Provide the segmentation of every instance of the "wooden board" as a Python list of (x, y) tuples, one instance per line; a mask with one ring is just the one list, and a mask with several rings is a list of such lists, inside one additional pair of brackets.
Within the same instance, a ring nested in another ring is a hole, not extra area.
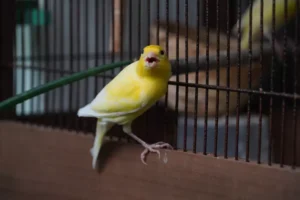
[[(291, 170), (265, 166), (239, 161), (228, 160), (178, 151), (166, 152), (167, 163), (163, 162), (164, 159), (159, 160), (155, 154), (150, 154), (147, 166), (143, 165), (139, 158), (142, 149), (140, 145), (112, 142), (108, 142), (103, 146), (100, 156), (101, 170), (97, 172), (92, 170), (89, 150), (93, 141), (93, 137), (64, 131), (46, 129), (14, 122), (2, 121), (0, 125), (0, 199), (6, 200), (23, 199), (62, 199), (66, 200), (85, 199), (163, 199), (167, 200), (188, 199), (218, 200), (247, 199), (268, 199), (277, 200), (282, 199), (286, 200), (299, 199), (300, 193), (300, 172)], [(161, 150), (162, 158), (166, 156)]]
[[(124, 10), (121, 6), (121, 0), (114, 0), (114, 9), (113, 13), (114, 17), (114, 21), (110, 23), (110, 32), (109, 47), (109, 51), (112, 52), (116, 53), (120, 52), (121, 45), (120, 44), (121, 38), (120, 31), (121, 25), (120, 18), (121, 12), (124, 12), (125, 8)], [(123, 5), (124, 5), (125, 0), (122, 1)], [(114, 40), (114, 44), (113, 46), (113, 42)]]

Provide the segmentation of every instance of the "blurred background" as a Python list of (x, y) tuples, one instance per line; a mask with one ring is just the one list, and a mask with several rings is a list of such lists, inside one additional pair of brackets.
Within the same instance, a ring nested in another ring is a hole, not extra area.
[[(216, 55), (218, 49), (222, 52), (237, 52), (238, 42), (237, 37), (229, 33), (240, 15), (247, 9), (249, 1), (228, 0), (224, 1), (178, 0), (143, 0), (19, 0), (1, 1), (1, 86), (0, 101), (7, 98), (61, 77), (107, 63), (138, 58), (144, 46), (151, 43), (160, 44), (167, 49), (170, 59), (196, 58), (199, 37), (199, 56)], [(295, 71), (297, 62), (295, 54), (288, 52), (284, 62), (278, 61), (276, 56), (262, 56), (263, 60), (258, 60), (245, 64), (235, 63), (223, 64), (219, 70), (215, 68), (207, 71), (203, 68), (197, 73), (193, 72), (186, 74), (176, 74), (171, 78), (168, 93), (157, 105), (139, 119), (134, 125), (135, 132), (147, 141), (164, 140), (185, 151), (208, 153), (221, 156), (254, 160), (260, 162), (283, 162), (287, 164), (300, 163), (300, 150), (295, 141), (300, 142), (299, 131), (295, 128), (299, 121), (296, 117), (299, 111), (298, 100), (283, 95), (300, 93), (295, 80), (299, 77), (299, 70)], [(95, 119), (78, 119), (76, 113), (79, 108), (92, 100), (108, 81), (118, 73), (119, 68), (94, 77), (89, 78), (36, 97), (16, 106), (15, 110), (0, 114), (1, 118), (19, 120), (24, 122), (89, 133), (95, 133)], [(281, 38), (285, 29), (288, 37), (296, 39), (296, 18), (276, 33)], [(272, 85), (272, 91), (282, 95), (263, 95), (259, 91), (269, 91)], [(178, 82), (195, 84), (197, 75), (199, 83), (194, 87), (186, 87)], [(115, 128), (110, 135), (123, 136), (119, 128)], [(220, 86), (226, 88), (221, 91), (213, 86)], [(283, 92), (282, 79), (285, 85)], [(254, 41), (258, 46), (260, 41)], [(285, 160), (280, 159), (285, 155)]]

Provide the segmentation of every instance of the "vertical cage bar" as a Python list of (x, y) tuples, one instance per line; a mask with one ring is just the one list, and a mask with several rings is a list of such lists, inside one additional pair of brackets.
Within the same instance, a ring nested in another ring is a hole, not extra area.
[[(26, 66), (25, 68), (26, 63), (25, 52), (25, 20), (25, 13), (23, 13), (22, 17), (21, 34), (21, 78), (22, 76), (21, 81), (22, 85), (21, 86), (21, 92), (22, 94), (25, 90), (25, 74)], [(21, 115), (24, 115), (25, 109), (25, 104), (23, 101), (21, 104)]]
[[(49, 42), (50, 38), (49, 35), (49, 25), (45, 25), (47, 26), (44, 26), (45, 36), (45, 59), (44, 57), (45, 65), (45, 81), (46, 83), (49, 82), (50, 78), (50, 71), (51, 71), (49, 63), (50, 61), (50, 53), (49, 48), (50, 46)], [(50, 109), (50, 98), (49, 93), (45, 93), (45, 99), (46, 103), (45, 112), (45, 117), (51, 112)], [(45, 10), (48, 10), (48, 1), (46, 1), (44, 2)], [(48, 121), (47, 118), (45, 118), (45, 124), (49, 125), (52, 123)]]
[[(36, 63), (36, 59), (35, 50), (36, 52), (35, 43), (35, 38), (37, 37), (31, 37), (30, 51), (30, 55), (31, 55), (29, 59), (30, 59), (31, 66), (30, 67), (31, 74), (30, 89), (36, 87), (34, 86), (35, 82), (35, 76), (36, 68), (34, 68)], [(32, 98), (31, 100), (30, 109), (31, 107), (30, 115), (34, 115), (35, 114), (34, 111), (34, 100), (37, 98)], [(31, 36), (33, 35), (34, 31), (31, 31)]]
[[(106, 50), (105, 45), (106, 37), (105, 39), (106, 34), (104, 33), (106, 33), (106, 29), (105, 24), (107, 23), (106, 20), (106, 15), (105, 17), (106, 11), (105, 13), (106, 9), (106, 2), (107, 4), (106, 0), (103, 0), (102, 9), (101, 14), (102, 12), (102, 63), (105, 64), (106, 64), (106, 55), (105, 57)], [(103, 88), (106, 84), (106, 72), (103, 72), (102, 82)]]
[[(260, 12), (260, 65), (261, 69), (260, 82), (260, 90), (262, 90), (263, 85), (262, 87), (263, 69), (263, 31), (264, 31), (263, 27), (263, 23), (264, 9), (263, 11), (264, 5), (264, 1), (262, 0), (260, 0), (261, 7)], [(261, 162), (261, 149), (262, 131), (262, 97), (260, 94), (259, 99), (259, 125), (258, 136), (258, 140), (257, 159), (257, 163), (260, 164)]]
[[(37, 69), (38, 73), (37, 76), (39, 77), (38, 80), (38, 86), (40, 86), (41, 85), (43, 80), (42, 79), (42, 70), (43, 72), (42, 63), (42, 54), (40, 50), (41, 48), (41, 40), (42, 36), (41, 27), (38, 27), (37, 30), (37, 45), (36, 45), (38, 50), (37, 53), (37, 66), (39, 66), (39, 69)], [(40, 94), (37, 100), (37, 110), (39, 110), (38, 114), (42, 114), (44, 107), (43, 108), (41, 101), (42, 103), (42, 97)], [(38, 16), (38, 22), (41, 23), (41, 13), (39, 13)]]
[[(112, 29), (111, 28), (112, 33), (110, 34), (112, 38), (112, 42), (111, 57), (111, 62), (112, 64), (115, 60), (115, 38), (116, 40), (115, 35), (116, 37), (115, 32), (115, 0), (112, 0), (111, 5), (111, 13), (112, 13), (111, 17), (111, 21)], [(113, 70), (111, 71), (114, 77), (115, 75), (115, 69), (111, 69)], [(110, 138), (112, 139), (112, 134)]]
[[(111, 2), (112, 8), (111, 13), (112, 13), (111, 17), (112, 27), (112, 34), (111, 32), (112, 38), (112, 49), (111, 62), (113, 63), (115, 60), (115, 8), (114, 10), (115, 6), (115, 0), (112, 0), (112, 4)], [(113, 71), (113, 75), (115, 75), (115, 71), (113, 68), (112, 73)]]
[(147, 44), (150, 44), (150, 36), (151, 38), (150, 33), (150, 25), (151, 13), (151, 9), (150, 0), (147, 0), (147, 17), (148, 15), (147, 20), (148, 31), (147, 35), (148, 33), (147, 40)]
[[(294, 64), (294, 92), (295, 96), (298, 90), (298, 73), (297, 68), (299, 65), (299, 57), (298, 59), (299, 51), (299, 22), (300, 24), (299, 17), (300, 4), (299, 0), (297, 0), (296, 3), (296, 11), (295, 30), (295, 44), (294, 53), (295, 57)], [(296, 168), (297, 164), (297, 122), (298, 118), (297, 114), (298, 109), (297, 108), (297, 101), (295, 98), (293, 101), (293, 151), (292, 155), (293, 159), (292, 164), (292, 168)]]
[[(137, 9), (138, 15), (138, 23), (137, 21), (138, 25), (137, 30), (138, 31), (137, 44), (137, 49), (138, 51), (142, 51), (141, 42), (141, 30), (142, 32), (141, 27), (141, 9), (142, 9), (141, 5), (141, 1), (139, 0), (138, 3), (138, 11)], [(150, 34), (150, 31), (149, 32)]]
[[(124, 23), (122, 23), (124, 20), (124, 0), (121, 0), (120, 3), (120, 60), (123, 60), (124, 54), (124, 47), (123, 49), (124, 41), (123, 43), (124, 37)], [(129, 136), (124, 136), (127, 137), (127, 141), (129, 142), (130, 140)], [(119, 142), (121, 139), (121, 137), (118, 137)], [(122, 65), (121, 70), (124, 68)], [(125, 2), (127, 2), (126, 0)]]
[[(206, 3), (206, 14), (205, 18), (206, 24), (206, 85), (209, 85), (209, 47), (210, 40), (209, 33), (209, 0), (206, 0), (205, 5)], [(208, 124), (208, 88), (206, 88), (205, 97), (205, 113), (204, 130), (203, 149), (203, 154), (206, 155), (207, 153), (207, 142)]]
[[(275, 26), (276, 20), (275, 15), (276, 7), (275, 0), (273, 0), (272, 3), (272, 31), (271, 46), (272, 50), (271, 65), (270, 85), (270, 89), (272, 93), (274, 90), (273, 80), (274, 76), (275, 57), (275, 48), (274, 44), (275, 40)], [(269, 118), (269, 136), (268, 155), (268, 164), (271, 165), (272, 163), (272, 153), (273, 147), (272, 149), (273, 136), (273, 132), (272, 127), (273, 123), (273, 96), (270, 96)]]
[(176, 92), (175, 109), (176, 116), (175, 125), (176, 132), (175, 137), (175, 149), (179, 148), (177, 147), (178, 129), (178, 118), (179, 112), (178, 108), (179, 104), (179, 84), (178, 86), (179, 80), (179, 44), (179, 30), (180, 20), (179, 22), (180, 16), (180, 7), (179, 0), (176, 0)]
[[(98, 66), (99, 62), (99, 27), (98, 23), (99, 19), (99, 0), (95, 0), (95, 65)], [(95, 76), (95, 87), (94, 96), (96, 96), (98, 92), (99, 85), (98, 80), (99, 82), (98, 76)]]
[[(69, 28), (70, 36), (69, 34), (70, 42), (69, 48), (70, 52), (69, 58), (70, 66), (70, 71), (74, 71), (73, 66), (73, 33), (73, 2), (74, 1), (70, 0), (69, 6), (70, 12), (69, 20), (70, 20)], [(72, 103), (74, 98), (73, 97), (73, 88), (74, 84), (70, 84), (69, 93), (69, 111), (72, 112)], [(69, 118), (68, 120), (68, 128), (70, 129), (72, 126), (72, 122)]]
[[(197, 28), (196, 50), (196, 62), (197, 68), (196, 73), (195, 80), (196, 86), (199, 82), (199, 69), (198, 67), (199, 63), (200, 45), (200, 0), (197, 0), (197, 23)], [(198, 87), (195, 87), (195, 104), (194, 125), (193, 145), (193, 152), (196, 153), (197, 147), (197, 141), (198, 119)]]
[[(281, 139), (280, 150), (281, 148), (280, 155), (280, 165), (282, 168), (284, 164), (285, 142), (286, 138), (284, 132), (285, 134), (285, 109), (286, 111), (285, 104), (286, 104), (285, 99), (286, 98), (282, 97), (282, 101), (281, 108), (282, 109), (281, 114)], [(286, 70), (288, 66), (287, 65), (287, 26), (285, 26), (284, 27), (284, 40), (283, 59), (283, 64), (282, 83), (282, 92), (285, 93), (286, 91)], [(285, 25), (287, 24), (287, 16), (288, 12), (287, 5), (287, 0), (285, 0), (284, 3), (284, 21)]]
[[(169, 54), (169, 0), (166, 0), (166, 44), (165, 51), (167, 57)], [(164, 140), (166, 140), (168, 128), (168, 119), (167, 115), (168, 103), (168, 89), (169, 85), (167, 85), (167, 90), (165, 94), (165, 98), (164, 117), (165, 118), (164, 123)]]
[[(249, 60), (248, 79), (248, 87), (250, 90), (252, 86), (251, 81), (252, 83), (252, 72), (251, 74), (252, 68), (252, 19), (253, 15), (252, 10), (253, 5), (251, 0), (249, 0), (249, 9), (250, 7), (249, 16), (249, 47), (248, 52), (249, 56)], [(252, 94), (248, 93), (247, 112), (247, 127), (246, 146), (246, 162), (249, 162), (250, 150), (250, 131), (251, 125), (251, 95)]]
[[(57, 32), (56, 28), (57, 24), (57, 19), (56, 21), (58, 14), (57, 8), (57, 4), (56, 0), (53, 0), (53, 12), (55, 15), (55, 19), (53, 21), (53, 52), (57, 52), (56, 50)], [(59, 90), (57, 89), (53, 91), (52, 99), (53, 113), (56, 113), (55, 105), (57, 105), (56, 100), (56, 96), (60, 95), (58, 94)], [(54, 56), (53, 61), (53, 78), (54, 80), (57, 79), (57, 56)], [(58, 116), (54, 118), (53, 121), (52, 125), (55, 126), (57, 126), (59, 117)]]
[[(124, 52), (123, 50), (123, 46), (124, 42), (123, 44), (124, 36), (123, 38), (124, 34), (123, 36), (124, 32), (123, 34), (124, 30), (124, 23), (122, 23), (124, 20), (124, 0), (121, 0), (120, 3), (120, 60), (123, 60), (123, 56)], [(121, 67), (121, 71), (123, 68), (124, 67)]]
[[(111, 3), (111, 31), (110, 35), (111, 43), (111, 58), (110, 56), (111, 60), (111, 62), (112, 64), (115, 60), (115, 44), (116, 46), (115, 38), (116, 40), (115, 28), (119, 29), (117, 28), (119, 27), (115, 27), (115, 0), (112, 0)], [(115, 70), (113, 70), (115, 69), (111, 70), (113, 76), (115, 76)], [(120, 44), (120, 39), (117, 43), (118, 46), (116, 47), (118, 48)], [(114, 136), (110, 135), (110, 139), (112, 139), (112, 137)], [(117, 22), (117, 24), (121, 24), (119, 23)], [(119, 7), (118, 9), (120, 9)], [(119, 48), (118, 50), (120, 50)], [(117, 37), (118, 39), (118, 36)]]
[[(128, 22), (128, 51), (125, 53), (128, 54), (129, 59), (132, 59), (132, 0), (128, 0), (128, 8), (129, 6), (128, 12), (129, 10), (128, 15), (129, 13)], [(128, 142), (133, 138), (127, 137)]]
[[(89, 14), (88, 16), (89, 10), (89, 2), (91, 1), (87, 0), (85, 6), (85, 18), (84, 16), (85, 22), (85, 57), (85, 69), (87, 70), (89, 67)], [(85, 98), (84, 100), (84, 104), (87, 104), (88, 102), (88, 98), (89, 94), (88, 90), (84, 89), (84, 94)], [(84, 132), (88, 131), (88, 124), (86, 120), (84, 118), (83, 123), (83, 128)], [(90, 85), (87, 77), (84, 82), (84, 88), (90, 88)]]
[(158, 46), (159, 44), (159, 36), (160, 22), (160, 5), (159, 0), (157, 0), (156, 3), (157, 7), (156, 18), (157, 23), (156, 36), (156, 42)]
[[(217, 74), (216, 78), (217, 80), (217, 86), (219, 86), (220, 82), (220, 21), (219, 17), (220, 13), (219, 8), (220, 10), (220, 4), (219, 0), (217, 0), (216, 5), (216, 15), (217, 33), (217, 47), (216, 51), (217, 57), (217, 70), (216, 68)], [(215, 127), (214, 144), (214, 156), (217, 156), (218, 146), (218, 128), (219, 110), (219, 91), (217, 88), (216, 93), (216, 102), (215, 109), (216, 107), (215, 123)]]
[[(159, 0), (157, 0), (156, 3), (157, 8), (155, 9), (157, 9), (156, 12), (156, 20), (157, 24), (156, 35), (156, 42), (158, 46), (160, 43), (159, 39), (160, 40), (159, 34), (160, 32), (160, 5)], [(155, 125), (156, 132), (157, 131), (158, 131), (160, 127), (157, 125)], [(159, 104), (158, 100), (155, 104), (156, 108), (157, 108)], [(156, 116), (157, 115), (159, 115), (159, 113), (157, 109), (155, 111)], [(156, 124), (159, 124), (158, 117), (157, 120), (156, 118), (157, 122)]]
[(132, 11), (133, 13), (132, 6), (132, 0), (128, 0), (129, 2), (128, 1), (129, 11), (129, 23), (128, 34), (129, 32), (128, 37), (129, 37), (128, 40), (129, 45), (128, 46), (129, 59), (132, 59)]
[[(80, 31), (81, 27), (80, 22), (80, 18), (81, 14), (80, 9), (80, 0), (77, 0), (77, 9), (76, 13), (77, 17), (76, 17), (77, 19), (76, 32), (77, 39), (76, 37), (77, 49), (77, 70), (79, 73), (80, 69), (81, 59), (81, 55), (80, 48), (81, 50), (80, 39), (80, 35), (81, 37)], [(75, 130), (78, 132), (81, 128), (82, 118), (75, 117)], [(80, 95), (76, 98), (75, 103), (76, 107), (79, 107), (80, 105)], [(76, 84), (77, 95), (78, 94), (80, 94), (80, 84), (79, 80)], [(72, 73), (74, 73), (73, 71)]]
[[(150, 10), (151, 12), (150, 8), (151, 10), (150, 4), (150, 0), (147, 0), (147, 25), (148, 29), (147, 36), (147, 43), (149, 46), (150, 42), (150, 23), (151, 14)], [(149, 112), (146, 112), (145, 117), (145, 136), (148, 137), (149, 133), (148, 126), (149, 128)], [(139, 17), (139, 21), (141, 20)], [(139, 50), (142, 51), (142, 49)]]
[[(237, 67), (238, 65), (237, 82), (237, 88), (240, 88), (241, 65), (241, 0), (238, 0), (238, 39), (238, 48), (237, 46), (238, 52), (238, 62)], [(235, 160), (238, 160), (239, 158), (239, 128), (240, 112), (240, 92), (237, 92), (237, 96), (236, 115), (236, 128), (235, 147)]]
[(188, 104), (188, 68), (188, 27), (188, 0), (185, 0), (185, 26), (186, 30), (185, 35), (185, 69), (186, 67), (185, 76), (185, 80), (186, 84), (185, 91), (185, 105), (184, 122), (184, 151), (187, 151), (187, 122), (188, 114), (187, 116)]
[[(64, 43), (64, 20), (64, 9), (65, 1), (60, 1), (60, 25), (61, 23), (60, 31), (60, 51), (61, 55), (63, 55), (65, 54)], [(62, 86), (60, 89), (60, 98), (59, 103), (61, 110), (59, 111), (62, 111), (64, 104), (64, 89)], [(63, 115), (62, 115), (60, 115), (59, 118), (59, 125), (62, 129), (65, 125), (64, 123), (65, 119)], [(65, 60), (60, 60), (60, 69), (62, 69), (63, 70), (65, 68), (64, 61)], [(64, 75), (62, 71), (61, 70), (60, 75), (62, 77)]]
[[(227, 62), (226, 81), (226, 85), (228, 89), (230, 86), (230, 0), (227, 0), (226, 14), (227, 18)], [(229, 97), (230, 93), (227, 89), (226, 94), (226, 119), (224, 143), (224, 158), (228, 158), (228, 140), (229, 126), (228, 128), (229, 120)]]
[[(111, 55), (111, 62), (112, 64), (115, 60), (115, 0), (112, 0), (111, 5), (111, 14), (112, 12), (111, 19), (111, 28), (112, 26), (110, 36), (112, 37), (112, 41), (110, 42), (112, 42)], [(113, 70), (111, 71), (114, 77), (115, 75), (115, 69), (111, 69)], [(110, 138), (111, 140), (112, 138), (112, 134)]]
[[(115, 61), (115, 38), (116, 40), (115, 35), (116, 37), (115, 32), (115, 0), (112, 0), (111, 3), (111, 23), (112, 27), (111, 31), (112, 31), (110, 35), (111, 35), (112, 39), (111, 58), (111, 63), (114, 63)], [(115, 69), (114, 69), (111, 71), (113, 76), (115, 76)], [(112, 136), (109, 138), (112, 139)]]
[[(166, 6), (165, 4), (166, 8), (166, 47), (165, 47), (167, 57), (169, 54), (169, 0), (165, 0), (166, 2)], [(166, 96), (167, 98), (167, 95)]]

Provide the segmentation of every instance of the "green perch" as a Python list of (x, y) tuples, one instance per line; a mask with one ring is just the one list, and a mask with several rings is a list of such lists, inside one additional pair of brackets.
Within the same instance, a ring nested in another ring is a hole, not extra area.
[(31, 98), (36, 96), (47, 92), (53, 89), (78, 81), (87, 77), (96, 75), (100, 73), (120, 67), (130, 64), (133, 61), (121, 61), (123, 62), (111, 63), (113, 64), (108, 64), (93, 68), (83, 71), (67, 76), (61, 78), (50, 82), (32, 89), (24, 92), (20, 94), (7, 99), (1, 102), (0, 103), (0, 110), (3, 110), (8, 109)]

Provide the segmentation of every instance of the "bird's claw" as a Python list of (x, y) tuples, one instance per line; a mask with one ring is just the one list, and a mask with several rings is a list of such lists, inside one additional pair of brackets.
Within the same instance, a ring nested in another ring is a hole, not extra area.
[(163, 142), (158, 142), (154, 144), (152, 144), (153, 146), (153, 148), (166, 148), (173, 149), (173, 148), (170, 144)]
[(145, 149), (141, 154), (141, 160), (143, 164), (147, 165), (147, 163), (145, 161), (146, 155), (150, 152), (159, 154), (158, 155), (159, 160), (160, 158), (160, 151), (156, 149), (165, 148), (173, 149), (173, 148), (170, 144), (163, 142), (156, 142), (158, 143), (150, 144), (151, 145), (146, 144), (144, 145)]

